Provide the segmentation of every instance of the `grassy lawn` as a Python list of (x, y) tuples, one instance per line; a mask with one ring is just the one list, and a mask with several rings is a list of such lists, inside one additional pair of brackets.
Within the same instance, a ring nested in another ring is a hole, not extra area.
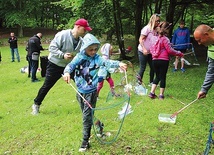
[[(82, 133), (82, 117), (79, 106), (76, 100), (75, 91), (68, 85), (63, 80), (59, 80), (55, 86), (50, 91), (43, 102), (41, 109), (41, 113), (37, 116), (31, 116), (31, 106), (36, 95), (44, 80), (40, 75), (40, 72), (37, 73), (38, 77), (42, 82), (32, 83), (25, 73), (20, 73), (20, 69), (28, 64), (25, 58), (26, 53), (24, 43), (18, 47), (21, 58), (21, 62), (11, 62), (9, 46), (1, 46), (0, 49), (2, 56), (2, 61), (0, 65), (0, 154), (4, 154), (19, 155), (19, 154), (60, 155), (80, 154), (78, 151), (81, 141)], [(132, 92), (130, 102), (133, 112), (126, 117), (124, 123), (117, 139), (114, 143), (108, 145), (102, 144), (96, 139), (92, 130), (91, 149), (85, 154), (109, 154), (113, 155), (120, 154), (137, 154), (154, 155), (158, 154), (163, 155), (198, 155), (203, 154), (207, 141), (210, 125), (213, 120), (214, 112), (213, 100), (214, 92), (212, 87), (206, 98), (196, 102), (179, 114), (176, 120), (176, 124), (160, 123), (157, 116), (161, 113), (171, 114), (184, 107), (179, 100), (187, 104), (195, 99), (202, 83), (207, 69), (207, 65), (204, 59), (199, 59), (200, 66), (187, 66), (185, 73), (180, 72), (172, 73), (172, 61), (167, 76), (167, 83), (165, 95), (167, 97), (163, 100), (152, 100), (147, 96), (139, 96)], [(110, 106), (104, 102), (109, 91), (109, 87), (105, 81), (104, 87), (101, 91), (100, 98), (97, 103), (97, 107)], [(110, 114), (110, 110), (103, 110), (103, 115), (114, 121), (118, 111), (114, 109), (114, 114)], [(118, 73), (111, 76), (115, 79), (116, 86), (119, 82), (122, 76)], [(148, 66), (145, 74), (144, 81), (147, 87), (149, 81)], [(138, 72), (138, 63), (133, 63)], [(49, 55), (47, 51), (41, 55)], [(44, 47), (48, 47), (48, 44), (43, 44)], [(117, 124), (119, 126), (121, 122), (119, 120)], [(211, 147), (211, 155), (214, 151)], [(158, 88), (156, 94), (160, 93)]]

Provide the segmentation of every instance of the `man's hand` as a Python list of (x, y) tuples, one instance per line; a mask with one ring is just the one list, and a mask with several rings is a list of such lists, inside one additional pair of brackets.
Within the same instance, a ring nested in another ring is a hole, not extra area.
[(70, 53), (65, 53), (64, 55), (64, 59), (67, 60), (73, 59), (74, 56)]
[(63, 76), (63, 80), (67, 83), (70, 83), (70, 74), (69, 73), (65, 73)]
[(197, 97), (199, 99), (205, 98), (206, 97), (206, 93), (205, 93), (201, 91), (199, 91)]

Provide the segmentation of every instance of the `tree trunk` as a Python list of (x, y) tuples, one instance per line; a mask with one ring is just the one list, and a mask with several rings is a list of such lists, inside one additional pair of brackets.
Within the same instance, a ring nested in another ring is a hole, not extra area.
[(114, 16), (114, 20), (117, 40), (119, 46), (120, 52), (121, 50), (120, 59), (126, 59), (124, 44), (123, 29), (121, 20), (120, 11), (120, 4), (118, 0), (113, 0), (113, 4)]
[(23, 37), (23, 27), (21, 25), (17, 25), (18, 35), (18, 37)]
[(136, 0), (136, 4), (135, 9), (136, 10), (135, 15), (135, 40), (136, 46), (134, 47), (136, 47), (134, 55), (135, 59), (138, 60), (138, 51), (137, 46), (138, 48), (140, 34), (142, 26), (142, 15), (143, 5), (143, 1), (141, 0)]

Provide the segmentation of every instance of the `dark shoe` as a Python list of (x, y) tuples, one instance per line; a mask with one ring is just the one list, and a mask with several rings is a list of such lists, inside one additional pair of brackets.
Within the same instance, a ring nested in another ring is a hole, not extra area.
[(154, 94), (150, 92), (149, 96), (151, 99), (155, 99), (157, 96)]
[(81, 147), (79, 148), (79, 152), (83, 152), (87, 151), (90, 147), (89, 142), (87, 141), (83, 141)]
[(36, 79), (34, 80), (30, 80), (33, 82), (39, 82), (41, 80)]
[(174, 72), (176, 72), (178, 70), (174, 68), (173, 71)]
[(161, 100), (164, 100), (164, 95), (159, 95), (159, 99)]
[(186, 72), (185, 71), (185, 69), (183, 68), (181, 68), (182, 73)]

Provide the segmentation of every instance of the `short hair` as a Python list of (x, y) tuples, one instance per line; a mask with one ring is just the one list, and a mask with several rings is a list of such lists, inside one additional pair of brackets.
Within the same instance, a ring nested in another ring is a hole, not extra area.
[(184, 25), (185, 25), (185, 21), (183, 20), (184, 19), (180, 20), (179, 24)]

